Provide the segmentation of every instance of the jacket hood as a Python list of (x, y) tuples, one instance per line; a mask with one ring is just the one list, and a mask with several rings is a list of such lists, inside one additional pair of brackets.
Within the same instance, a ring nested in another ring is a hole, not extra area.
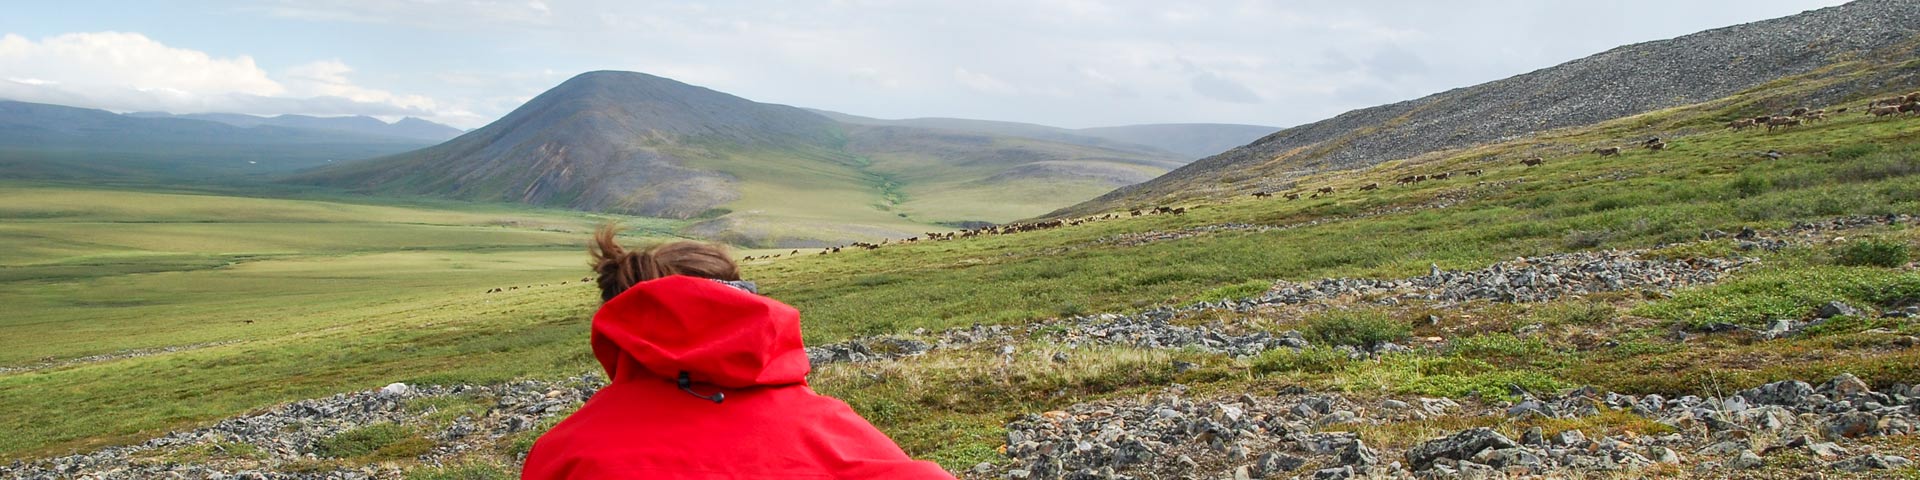
[(670, 276), (639, 283), (604, 304), (592, 319), (592, 345), (595, 356), (613, 382), (635, 377), (653, 377), (672, 380), (686, 372), (694, 382), (728, 388), (803, 384), (811, 367), (800, 336), (798, 311), (787, 305), (711, 279), (682, 276)]

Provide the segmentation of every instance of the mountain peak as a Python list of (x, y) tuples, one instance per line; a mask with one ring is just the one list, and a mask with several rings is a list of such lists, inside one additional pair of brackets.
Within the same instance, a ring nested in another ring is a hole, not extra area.
[(691, 218), (737, 197), (725, 174), (685, 167), (685, 163), (706, 158), (705, 145), (726, 145), (783, 150), (817, 149), (840, 138), (839, 125), (825, 117), (792, 107), (762, 103), (652, 75), (634, 72), (598, 71), (577, 75), (540, 95), (496, 121), (446, 143), (414, 152), (321, 170), (295, 180), (481, 200), (513, 201), (668, 217)]
[(759, 103), (736, 96), (654, 75), (624, 71), (592, 71), (575, 76), (535, 98), (483, 130), (497, 126), (514, 127), (529, 123), (566, 122), (598, 132), (626, 137), (720, 137), (732, 140), (759, 142), (803, 141), (808, 142), (826, 141), (836, 136), (834, 123), (822, 116), (789, 106)]

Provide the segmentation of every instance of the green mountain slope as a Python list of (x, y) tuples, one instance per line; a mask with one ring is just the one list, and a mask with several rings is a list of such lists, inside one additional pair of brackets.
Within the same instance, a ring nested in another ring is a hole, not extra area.
[[(1805, 96), (1807, 103), (1839, 105), (1885, 91), (1907, 92), (1920, 88), (1920, 66), (1912, 62), (1920, 53), (1920, 0), (1860, 0), (1791, 16), (1703, 31), (1670, 39), (1628, 45), (1525, 74), (1396, 103), (1354, 110), (1322, 121), (1293, 127), (1192, 163), (1160, 178), (1120, 189), (1058, 213), (1068, 215), (1200, 197), (1284, 188), (1302, 173), (1362, 168), (1431, 152), (1517, 138), (1559, 128), (1581, 126), (1642, 113), (1718, 99), (1794, 77), (1845, 76), (1853, 81)], [(1785, 113), (1798, 105), (1757, 105), (1741, 114)]]

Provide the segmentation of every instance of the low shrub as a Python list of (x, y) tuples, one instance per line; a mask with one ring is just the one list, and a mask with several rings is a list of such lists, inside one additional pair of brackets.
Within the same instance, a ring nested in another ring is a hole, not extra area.
[(433, 449), (433, 444), (408, 427), (393, 423), (378, 423), (340, 433), (318, 442), (314, 454), (324, 458), (342, 458), (373, 457), (383, 459), (403, 459), (423, 454)]
[(1282, 373), (1291, 372), (1314, 373), (1332, 373), (1346, 368), (1352, 360), (1347, 353), (1334, 348), (1323, 346), (1314, 346), (1303, 349), (1280, 348), (1263, 352), (1253, 360), (1253, 368), (1256, 373)]
[(1878, 152), (1882, 150), (1881, 145), (1868, 143), (1869, 144), (1859, 144), (1837, 148), (1830, 151), (1828, 155), (1831, 159), (1845, 161), (1864, 157)]
[(405, 480), (506, 480), (517, 478), (517, 474), (506, 467), (489, 463), (470, 462), (464, 463), (427, 467), (406, 471)]
[(1748, 172), (1744, 172), (1729, 184), (1728, 189), (1736, 196), (1740, 198), (1754, 197), (1768, 192), (1772, 187), (1772, 182), (1767, 178)]
[(1612, 232), (1604, 229), (1598, 230), (1571, 230), (1563, 238), (1563, 244), (1569, 249), (1583, 249), (1599, 247), (1612, 237)]
[(1345, 345), (1366, 348), (1385, 342), (1404, 340), (1411, 335), (1411, 327), (1408, 323), (1394, 319), (1382, 312), (1373, 310), (1334, 310), (1316, 314), (1307, 318), (1303, 330), (1305, 336), (1316, 343), (1326, 345)]
[(1893, 268), (1905, 265), (1911, 257), (1909, 245), (1899, 241), (1879, 239), (1867, 239), (1848, 243), (1836, 249), (1835, 256), (1836, 263), (1851, 266), (1869, 266)]

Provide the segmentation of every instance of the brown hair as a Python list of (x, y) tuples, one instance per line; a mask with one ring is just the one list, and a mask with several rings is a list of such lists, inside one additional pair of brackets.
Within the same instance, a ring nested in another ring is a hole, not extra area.
[(624, 248), (616, 242), (617, 225), (610, 224), (599, 227), (588, 247), (592, 267), (598, 275), (597, 282), (602, 292), (603, 302), (609, 301), (637, 283), (672, 275), (683, 275), (721, 280), (740, 280), (739, 268), (723, 246), (695, 241), (677, 241), (653, 245), (638, 251)]

